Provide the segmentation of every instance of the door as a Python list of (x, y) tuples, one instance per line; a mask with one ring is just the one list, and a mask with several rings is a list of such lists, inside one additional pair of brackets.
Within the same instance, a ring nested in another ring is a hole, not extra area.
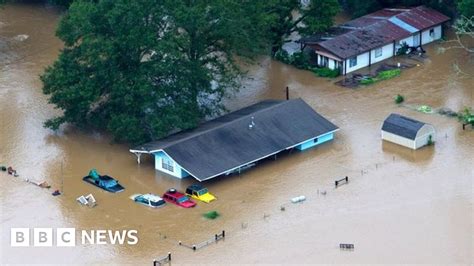
[(413, 35), (413, 45), (414, 47), (418, 47), (420, 44), (420, 33)]

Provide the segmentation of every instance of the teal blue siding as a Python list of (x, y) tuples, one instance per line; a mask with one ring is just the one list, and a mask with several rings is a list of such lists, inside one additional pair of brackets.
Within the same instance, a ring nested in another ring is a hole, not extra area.
[(185, 171), (185, 170), (181, 168), (181, 178), (188, 177), (189, 175), (189, 173)]
[(299, 151), (305, 150), (323, 143), (329, 141), (333, 139), (334, 136), (335, 135), (331, 132), (314, 139), (309, 140), (295, 147), (296, 149), (301, 150)]
[[(162, 151), (161, 151), (154, 153), (155, 159), (155, 169), (165, 173), (179, 178), (183, 178), (189, 176), (189, 173), (188, 173), (177, 164), (173, 159), (166, 155), (167, 154)], [(167, 160), (172, 163), (171, 164), (173, 168), (171, 172), (170, 169), (164, 169), (163, 166), (163, 159)]]

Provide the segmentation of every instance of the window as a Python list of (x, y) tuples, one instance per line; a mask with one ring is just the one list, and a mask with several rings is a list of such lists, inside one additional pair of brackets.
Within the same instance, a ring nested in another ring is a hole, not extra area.
[(382, 56), (382, 48), (378, 48), (376, 49), (375, 50), (375, 58)]
[(172, 172), (174, 172), (174, 162), (170, 159), (166, 157), (163, 157), (162, 160), (162, 168)]
[(350, 58), (349, 61), (349, 67), (353, 67), (357, 65), (357, 56)]
[(324, 56), (321, 56), (321, 66), (324, 67), (328, 67), (328, 64), (329, 58)]
[(433, 37), (434, 39), (434, 28), (432, 28), (431, 30), (430, 28), (429, 35), (432, 39)]

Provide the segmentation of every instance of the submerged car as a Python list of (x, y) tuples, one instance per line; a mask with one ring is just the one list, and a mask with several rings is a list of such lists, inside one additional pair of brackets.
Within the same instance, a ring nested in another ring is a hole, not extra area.
[(189, 199), (189, 197), (173, 188), (172, 188), (168, 190), (168, 191), (164, 193), (163, 198), (166, 201), (182, 207), (187, 208), (193, 207), (197, 204), (196, 203)]
[(216, 197), (210, 193), (209, 194), (208, 189), (199, 184), (193, 184), (186, 189), (186, 194), (191, 197), (195, 199), (199, 200), (206, 203), (210, 203), (211, 201), (216, 200)]
[(121, 185), (119, 184), (117, 180), (107, 175), (99, 175), (95, 169), (92, 169), (89, 173), (89, 175), (84, 177), (83, 178), (84, 181), (109, 192), (115, 193), (123, 191), (125, 188)]
[(135, 194), (130, 197), (132, 200), (138, 203), (149, 207), (156, 208), (164, 206), (166, 203), (162, 198), (157, 195), (148, 193), (149, 194)]

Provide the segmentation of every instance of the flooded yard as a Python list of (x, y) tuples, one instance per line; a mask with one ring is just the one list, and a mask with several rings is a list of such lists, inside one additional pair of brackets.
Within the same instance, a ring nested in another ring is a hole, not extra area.
[[(7, 5), (0, 13), (0, 165), (12, 165), (21, 176), (16, 178), (0, 171), (0, 263), (84, 264), (93, 263), (148, 265), (155, 258), (172, 252), (173, 264), (190, 263), (361, 263), (386, 263), (473, 264), (474, 219), (473, 214), (474, 130), (463, 130), (458, 120), (435, 114), (426, 114), (415, 111), (411, 106), (428, 105), (434, 108), (447, 107), (456, 111), (465, 106), (474, 106), (474, 61), (462, 50), (451, 49), (442, 54), (437, 53), (438, 43), (425, 46), (429, 57), (419, 66), (403, 70), (400, 76), (365, 87), (350, 89), (335, 85), (333, 80), (325, 79), (263, 57), (254, 66), (248, 66), (249, 74), (242, 87), (226, 105), (233, 110), (267, 99), (285, 99), (285, 87), (289, 85), (291, 98), (301, 97), (318, 112), (340, 127), (333, 141), (308, 151), (282, 155), (276, 161), (268, 160), (240, 175), (218, 178), (204, 184), (219, 198), (210, 204), (199, 203), (195, 209), (183, 209), (172, 205), (156, 210), (135, 204), (128, 196), (137, 193), (162, 193), (171, 186), (183, 191), (194, 179), (178, 180), (155, 171), (152, 159), (146, 156), (139, 166), (126, 145), (113, 144), (110, 138), (98, 133), (85, 133), (70, 127), (56, 133), (42, 127), (43, 122), (57, 113), (42, 93), (38, 75), (55, 60), (63, 44), (53, 35), (61, 13), (51, 7), (39, 5)], [(78, 245), (73, 248), (49, 247), (10, 247), (10, 231), (11, 227), (74, 227), (78, 229), (138, 229), (138, 245)], [(434, 125), (438, 136), (435, 145), (415, 151), (380, 141), (380, 130), (383, 120), (393, 111)], [(127, 189), (118, 195), (104, 192), (82, 181), (92, 167), (117, 178)], [(194, 252), (178, 245), (178, 241), (197, 243), (205, 240), (226, 229), (226, 240)], [(43, 189), (24, 182), (22, 178), (45, 180), (56, 189), (63, 187), (64, 194), (58, 197), (51, 196), (52, 190)], [(91, 192), (99, 204), (94, 208), (82, 207), (75, 199)], [(222, 215), (215, 220), (205, 220), (201, 214), (215, 209)], [(334, 181), (349, 175), (349, 183), (334, 189)], [(298, 204), (291, 204), (289, 199), (304, 194), (308, 200)], [(339, 243), (352, 243), (356, 248), (352, 251), (339, 250)], [(394, 105), (393, 97), (398, 94), (406, 98), (403, 106)], [(460, 73), (452, 64), (457, 64), (464, 73)]]

